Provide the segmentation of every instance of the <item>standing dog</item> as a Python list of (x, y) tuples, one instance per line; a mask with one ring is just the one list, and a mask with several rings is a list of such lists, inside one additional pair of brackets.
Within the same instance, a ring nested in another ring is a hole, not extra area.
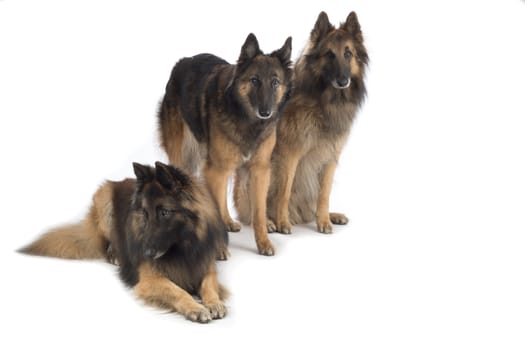
[(204, 177), (219, 206), (221, 216), (229, 231), (240, 231), (240, 225), (231, 218), (227, 205), (227, 189), (228, 179), (237, 168), (248, 174), (250, 185), (249, 195), (254, 205), (249, 215), (253, 223), (255, 237), (259, 253), (265, 255), (274, 255), (274, 248), (267, 234), (266, 196), (270, 180), (270, 160), (276, 137), (276, 126), (281, 110), (287, 101), (291, 85), (291, 38), (287, 39), (283, 46), (270, 54), (263, 54), (254, 35), (250, 34), (243, 45), (236, 65), (229, 64), (224, 60), (208, 53), (181, 59), (173, 68), (158, 115), (161, 144), (168, 156), (171, 164), (181, 167), (195, 174), (203, 168)]
[[(277, 125), (277, 141), (272, 157), (272, 178), (268, 196), (268, 230), (291, 234), (291, 225), (316, 220), (318, 232), (328, 233), (332, 232), (332, 224), (345, 224), (349, 221), (344, 214), (329, 213), (329, 198), (335, 169), (342, 149), (348, 137), (353, 120), (366, 94), (364, 78), (368, 57), (357, 16), (354, 12), (350, 13), (345, 22), (336, 28), (330, 23), (326, 13), (321, 12), (310, 35), (309, 41), (294, 69), (294, 91)], [(241, 179), (235, 191), (236, 205), (241, 221), (247, 223), (250, 219), (247, 210), (251, 204), (247, 191), (246, 182)]]
[[(227, 241), (227, 232), (219, 216), (218, 211), (205, 186), (177, 169), (157, 162), (155, 168), (133, 163), (136, 179), (128, 179), (118, 182), (106, 181), (94, 195), (92, 206), (83, 221), (75, 224), (61, 227), (50, 231), (19, 251), (28, 254), (73, 259), (93, 259), (104, 258), (118, 261), (120, 276), (124, 283), (133, 289), (137, 296), (149, 304), (179, 312), (192, 321), (205, 322), (226, 316), (226, 309), (223, 302), (228, 293), (217, 281), (215, 259), (225, 248)], [(202, 304), (197, 303), (193, 298), (196, 293), (202, 298)]]

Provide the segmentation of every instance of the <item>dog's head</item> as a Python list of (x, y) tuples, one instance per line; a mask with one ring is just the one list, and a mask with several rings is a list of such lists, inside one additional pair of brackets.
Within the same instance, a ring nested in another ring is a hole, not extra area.
[(183, 249), (198, 241), (204, 239), (204, 231), (201, 227), (198, 207), (199, 203), (194, 196), (193, 179), (178, 169), (156, 161), (155, 168), (137, 163), (132, 163), (137, 180), (136, 190), (133, 198), (132, 209), (128, 221), (128, 229), (135, 244), (145, 258), (150, 259), (159, 259), (172, 247), (179, 246)]
[(289, 37), (281, 48), (269, 54), (265, 54), (260, 50), (258, 41), (254, 34), (249, 34), (243, 46), (236, 66), (235, 73), (230, 85), (236, 99), (250, 119), (257, 120), (267, 120), (278, 115), (288, 96), (291, 86), (291, 79), (292, 73), (290, 57), (291, 57), (291, 37)]
[(355, 12), (351, 12), (344, 23), (337, 28), (331, 24), (326, 13), (321, 11), (310, 35), (310, 39), (303, 56), (307, 61), (304, 74), (311, 74), (322, 80), (327, 85), (329, 85), (336, 89), (346, 89), (350, 87), (353, 79), (362, 79), (364, 74), (364, 69), (368, 62), (368, 57), (366, 49), (363, 43), (363, 38), (360, 25), (357, 16)]

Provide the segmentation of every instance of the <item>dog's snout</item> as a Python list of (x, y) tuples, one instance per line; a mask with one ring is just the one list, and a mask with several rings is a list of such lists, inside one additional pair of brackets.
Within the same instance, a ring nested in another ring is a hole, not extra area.
[(261, 109), (260, 108), (259, 113), (262, 117), (269, 117), (271, 115), (271, 111), (266, 109)]
[(346, 77), (340, 77), (336, 79), (337, 83), (340, 87), (346, 87), (348, 85), (349, 79)]

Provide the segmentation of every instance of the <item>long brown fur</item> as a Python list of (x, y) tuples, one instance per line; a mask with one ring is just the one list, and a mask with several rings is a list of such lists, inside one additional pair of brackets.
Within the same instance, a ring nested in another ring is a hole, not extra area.
[[(335, 168), (350, 131), (353, 120), (366, 94), (364, 78), (368, 57), (363, 41), (360, 25), (354, 12), (350, 13), (346, 21), (336, 28), (330, 23), (326, 14), (321, 12), (311, 33), (309, 41), (294, 68), (293, 92), (290, 100), (284, 110), (277, 127), (277, 142), (273, 151), (271, 179), (267, 202), (268, 222), (268, 232), (277, 231), (283, 233), (290, 233), (292, 224), (306, 223), (316, 219), (318, 232), (332, 233), (332, 224), (345, 224), (349, 221), (344, 214), (329, 213), (329, 199)], [(235, 188), (236, 208), (242, 223), (250, 223), (249, 211), (252, 203), (248, 196), (248, 186), (245, 174), (239, 173)]]
[(112, 199), (112, 189), (111, 182), (106, 182), (97, 190), (93, 197), (91, 206), (86, 216), (81, 222), (70, 224), (55, 228), (41, 235), (41, 237), (30, 244), (20, 249), (19, 252), (32, 255), (56, 257), (66, 259), (102, 259), (106, 258), (106, 251), (109, 245), (110, 229), (112, 221), (113, 210)]
[[(118, 262), (120, 277), (126, 285), (133, 288), (136, 295), (146, 303), (178, 312), (194, 322), (205, 322), (226, 316), (224, 301), (228, 295), (227, 291), (217, 280), (215, 257), (226, 259), (227, 234), (214, 201), (204, 184), (174, 168), (157, 162), (155, 168), (133, 163), (137, 179), (127, 179), (117, 182), (107, 181), (95, 192), (89, 212), (81, 222), (48, 231), (35, 241), (18, 251), (28, 254), (70, 259), (104, 259)], [(195, 302), (193, 295), (199, 295), (203, 303)]]

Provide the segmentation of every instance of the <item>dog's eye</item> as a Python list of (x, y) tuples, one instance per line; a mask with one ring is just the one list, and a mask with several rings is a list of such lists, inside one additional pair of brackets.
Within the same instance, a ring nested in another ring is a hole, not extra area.
[(350, 59), (352, 56), (352, 52), (348, 50), (346, 50), (344, 55), (345, 59)]
[(326, 55), (329, 59), (335, 59), (336, 56), (335, 56), (334, 52), (330, 50), (330, 51), (327, 52)]
[(276, 88), (280, 85), (280, 81), (277, 79), (272, 79), (271, 83), (272, 87), (272, 88)]
[(170, 217), (171, 211), (167, 209), (161, 208), (159, 211), (160, 216), (164, 218), (168, 217), (169, 215)]
[(257, 77), (253, 77), (250, 79), (251, 83), (255, 86), (258, 86), (260, 82), (260, 81)]

